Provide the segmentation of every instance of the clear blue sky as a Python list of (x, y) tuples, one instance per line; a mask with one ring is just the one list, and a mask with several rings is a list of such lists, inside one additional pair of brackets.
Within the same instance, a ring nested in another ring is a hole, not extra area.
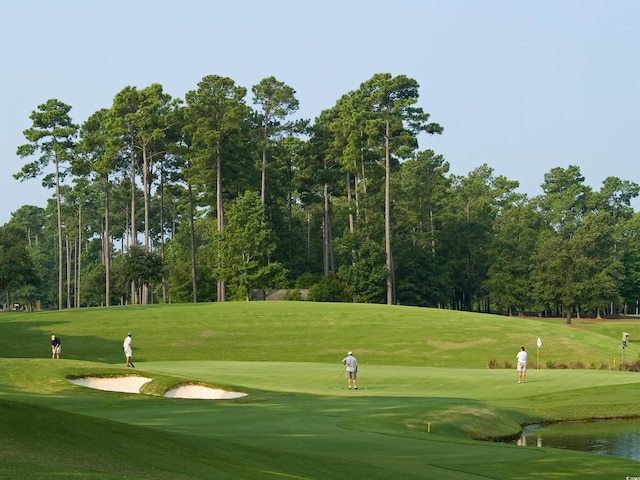
[[(26, 161), (16, 156), (16, 146), (26, 143), (22, 131), (30, 126), (29, 114), (48, 99), (55, 98), (72, 106), (72, 119), (79, 125), (100, 108), (109, 107), (116, 93), (128, 85), (142, 88), (157, 82), (172, 96), (182, 98), (207, 74), (223, 75), (248, 88), (271, 75), (295, 88), (300, 103), (299, 116), (312, 119), (376, 73), (406, 74), (420, 83), (420, 106), (446, 129), (441, 137), (426, 138), (419, 147), (432, 149), (446, 158), (453, 174), (464, 175), (486, 162), (497, 174), (520, 182), (520, 192), (538, 196), (545, 173), (556, 167), (579, 165), (588, 185), (598, 190), (607, 175), (640, 183), (640, 0), (339, 0), (241, 0), (227, 1), (205, 0), (0, 0), (0, 225), (9, 220), (11, 213), (24, 204), (44, 206), (53, 192), (42, 187), (40, 178), (21, 183), (12, 178)], [(632, 206), (640, 211), (638, 198)]]

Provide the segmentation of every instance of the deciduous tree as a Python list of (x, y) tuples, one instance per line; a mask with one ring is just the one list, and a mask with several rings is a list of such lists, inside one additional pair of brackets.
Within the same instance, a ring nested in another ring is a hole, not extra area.
[[(216, 271), (217, 277), (228, 283), (235, 298), (243, 298), (248, 301), (252, 298), (255, 289), (267, 289), (280, 286), (284, 283), (286, 276), (286, 271), (279, 262), (270, 262), (269, 257), (276, 248), (274, 234), (265, 222), (264, 208), (257, 193), (253, 192), (246, 192), (228, 206), (227, 216), (227, 224), (223, 232), (218, 232), (213, 264), (217, 266)], [(219, 258), (221, 262), (215, 262)]]
[(39, 279), (35, 270), (33, 262), (29, 254), (28, 247), (27, 230), (15, 224), (10, 223), (0, 228), (0, 289), (4, 294), (4, 302), (5, 308), (12, 304), (12, 292), (21, 287), (27, 285), (38, 285)]

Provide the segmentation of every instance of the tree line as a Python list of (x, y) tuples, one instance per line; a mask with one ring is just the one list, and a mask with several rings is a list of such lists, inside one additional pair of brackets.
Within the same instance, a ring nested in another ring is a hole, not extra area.
[(287, 289), (289, 299), (299, 299), (301, 289), (309, 289), (310, 300), (398, 304), (520, 314), (601, 316), (637, 312), (640, 295), (640, 215), (629, 206), (640, 190), (639, 184), (608, 176), (598, 192), (587, 186), (578, 166), (555, 167), (543, 176), (542, 195), (532, 198), (518, 192), (519, 183), (498, 175), (485, 163), (465, 176), (449, 174), (449, 162), (432, 150), (419, 148), (418, 141), (444, 132), (419, 105), (419, 84), (408, 76), (379, 73), (346, 94), (313, 120), (295, 118), (299, 105), (294, 89), (273, 77), (263, 79), (249, 91), (229, 78), (209, 74), (181, 99), (169, 96), (158, 83), (141, 89), (129, 86), (116, 93), (112, 105), (96, 112), (80, 125), (73, 124), (70, 106), (54, 98), (36, 108), (16, 154), (26, 162), (14, 176), (22, 182), (39, 177), (54, 193), (45, 208), (25, 205), (0, 230), (0, 282), (6, 308), (16, 302), (28, 308), (66, 308), (121, 304), (250, 300), (260, 291)]

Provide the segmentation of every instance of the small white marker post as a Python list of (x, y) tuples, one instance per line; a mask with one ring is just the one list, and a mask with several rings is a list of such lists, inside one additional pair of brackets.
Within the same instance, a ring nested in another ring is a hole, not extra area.
[(539, 369), (539, 365), (540, 347), (542, 346), (542, 342), (540, 337), (538, 337), (537, 341), (537, 345), (538, 349), (537, 350), (537, 369)]

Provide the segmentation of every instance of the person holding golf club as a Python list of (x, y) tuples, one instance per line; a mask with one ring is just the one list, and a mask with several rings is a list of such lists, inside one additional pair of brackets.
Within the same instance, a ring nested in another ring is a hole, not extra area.
[(132, 362), (132, 334), (130, 331), (125, 338), (123, 344), (124, 353), (126, 358), (126, 367), (130, 367), (133, 368), (135, 367), (133, 363)]
[(357, 359), (353, 356), (353, 352), (349, 351), (346, 357), (342, 360), (342, 364), (346, 366), (346, 372), (348, 387), (348, 389), (351, 389), (351, 385), (353, 381), (353, 388), (358, 389), (356, 381), (357, 375), (358, 364)]

